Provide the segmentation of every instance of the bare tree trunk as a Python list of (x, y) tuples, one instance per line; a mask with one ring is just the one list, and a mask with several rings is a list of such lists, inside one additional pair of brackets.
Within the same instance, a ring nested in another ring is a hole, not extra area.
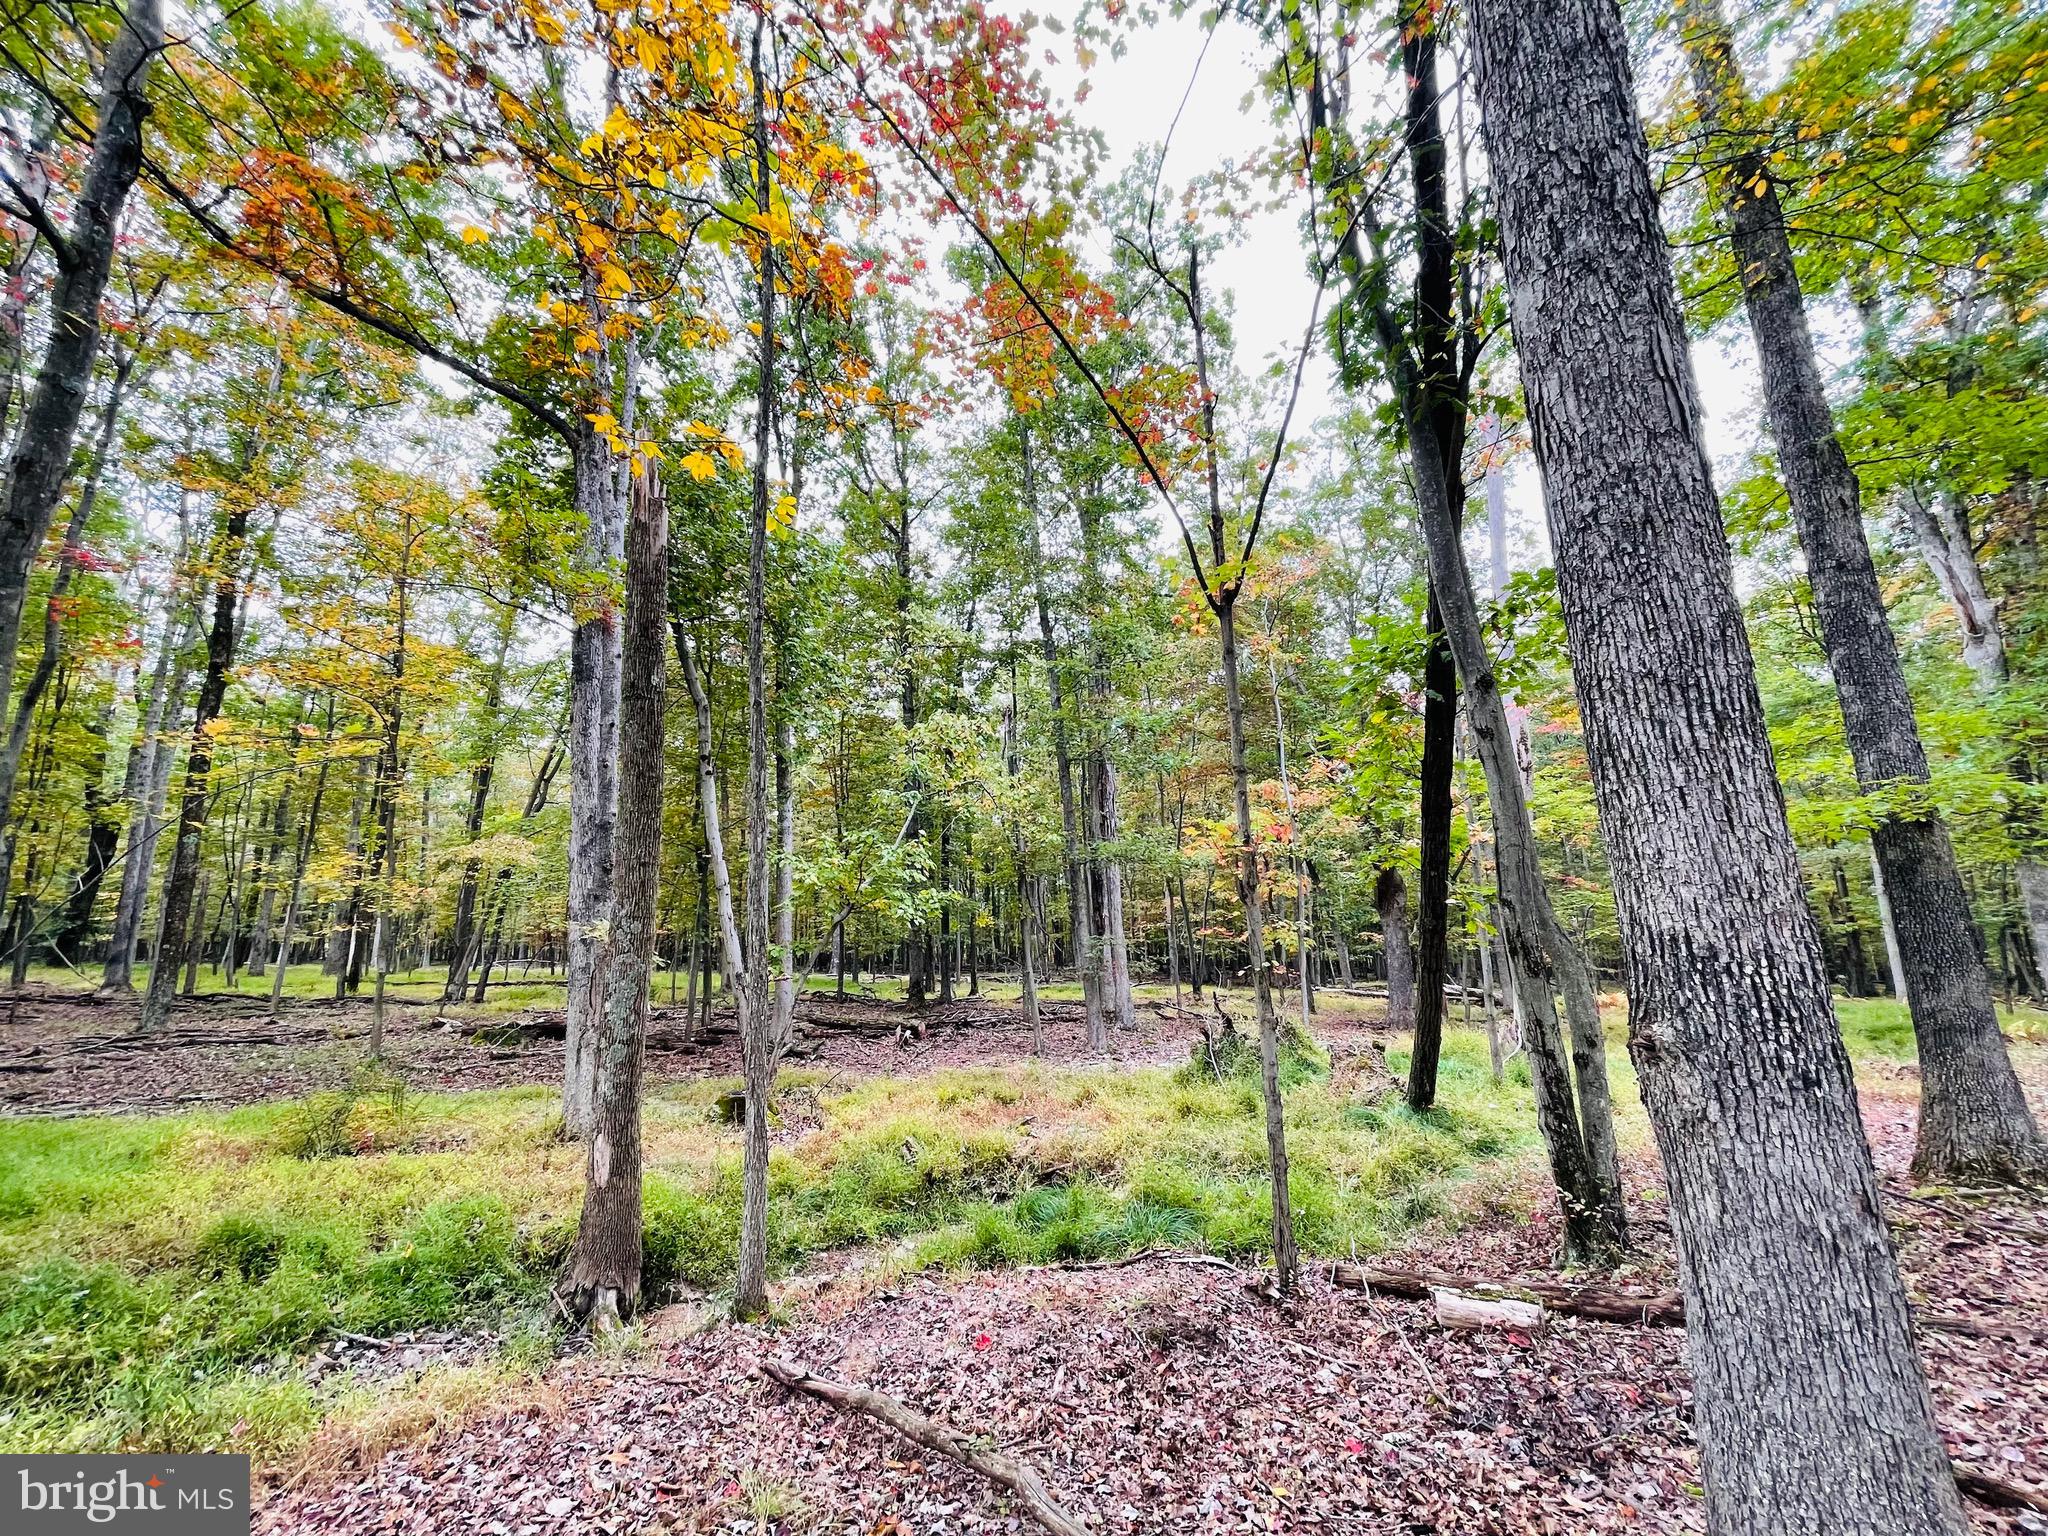
[(137, 1026), (143, 1033), (161, 1030), (168, 1023), (178, 968), (188, 953), (188, 928), (198, 929), (200, 915), (191, 910), (209, 798), (214, 745), (210, 726), (224, 704), (234, 659), (234, 640), (250, 508), (245, 498), (232, 499), (213, 565), (220, 573), (216, 586), (205, 673), (200, 687), (186, 760), (183, 794), (171, 864), (165, 878), (160, 917), (162, 937), (155, 955)]
[(297, 843), (292, 876), (270, 989), (269, 1010), (272, 1017), (277, 1015), (287, 975), (307, 869), (317, 843), (319, 821), (330, 769), (335, 720), (335, 699), (330, 692), (320, 765), (316, 773), (313, 793)]
[(161, 0), (131, 0), (108, 47), (100, 78), (97, 121), (78, 196), (62, 231), (45, 202), (24, 209), (53, 253), (57, 269), (44, 355), (0, 484), (0, 688), (11, 683), (30, 573), (56, 512), (70, 468), (77, 429), (90, 388), (100, 337), (102, 299), (109, 280), (123, 208), (142, 165), (142, 127), (151, 107), (143, 91), (154, 58), (164, 42)]
[[(473, 845), (481, 836), (495, 775), (504, 678), (511, 644), (516, 628), (518, 608), (508, 603), (501, 609), (496, 653), (487, 679), (484, 701), (484, 738), (481, 754), (472, 768), (469, 802), (464, 826), (465, 840)], [(464, 861), (450, 941), (450, 965), (443, 989), (443, 1001), (459, 1001), (467, 991), (468, 971), (480, 946), (478, 940), (482, 925), (478, 901), (482, 871), (481, 861), (473, 855)]]
[[(1017, 872), (1020, 992), (1023, 1015), (1031, 1034), (1033, 1056), (1044, 1056), (1045, 1040), (1037, 989), (1032, 927), (1034, 918), (1028, 869), (1028, 850), (1021, 820), (1013, 822), (1012, 853)], [(1010, 658), (1011, 687), (1003, 722), (1005, 771), (1013, 785), (1020, 775), (1019, 723), (1015, 687), (1015, 651)]]
[[(595, 1125), (596, 1061), (589, 1047), (603, 1013), (610, 948), (600, 937), (609, 931), (615, 874), (613, 843), (620, 793), (617, 774), (621, 640), (614, 615), (597, 611), (580, 619), (572, 635), (569, 746), (571, 782), (564, 1086), (564, 1126), (570, 1136), (587, 1140)], [(584, 430), (572, 441), (577, 505), (587, 524), (581, 562), (592, 571), (608, 569), (621, 556), (623, 531), (616, 479), (605, 443), (592, 431)]]
[(1427, 607), (1424, 674), (1423, 747), (1419, 781), (1419, 852), (1415, 1006), (1412, 1049), (1406, 1092), (1410, 1105), (1420, 1111), (1434, 1105), (1441, 1045), (1447, 968), (1449, 879), (1453, 810), (1452, 785), (1457, 714), (1457, 670), (1444, 634), (1438, 595), (1431, 581)]
[[(762, 1315), (767, 1306), (769, 1113), (777, 1060), (770, 1006), (770, 823), (766, 568), (770, 498), (769, 467), (775, 387), (774, 248), (764, 234), (756, 251), (756, 289), (759, 327), (748, 570), (747, 678), (748, 688), (747, 867), (745, 1007), (741, 1014), (745, 1110), (741, 1237), (734, 1314), (744, 1320)], [(763, 22), (756, 18), (750, 54), (755, 207), (764, 216), (772, 206), (772, 162), (761, 56)]]
[(1082, 979), (1089, 1051), (1100, 1054), (1109, 1048), (1109, 1034), (1103, 1007), (1099, 948), (1095, 936), (1093, 885), (1074, 781), (1074, 766), (1067, 728), (1062, 674), (1045, 573), (1028, 423), (1019, 422), (1027, 521), (1027, 549), (1032, 571), (1041, 648), (1047, 672), (1056, 772), (1061, 803), (1065, 859), (1068, 874), (1074, 961)]
[(1396, 1032), (1413, 1029), (1416, 1009), (1415, 961), (1408, 930), (1405, 884), (1398, 870), (1390, 865), (1381, 869), (1376, 881), (1375, 896), (1381, 927), (1388, 993), (1387, 1023)]
[[(122, 797), (130, 806), (128, 836), (114, 923), (107, 942), (99, 991), (104, 995), (131, 992), (133, 967), (159, 828), (168, 791), (170, 760), (176, 755), (164, 735), (164, 723), (183, 691), (185, 671), (181, 653), (186, 643), (196, 637), (196, 609), (181, 618), (175, 590), (166, 602), (163, 629), (146, 699), (140, 704), (140, 716), (125, 769)], [(181, 504), (181, 550), (175, 565), (183, 567), (184, 509)]]
[[(1767, 413), (1799, 533), (1860, 788), (1872, 797), (1930, 779), (1926, 758), (1862, 524), (1860, 486), (1836, 435), (1765, 142), (1740, 143), (1722, 173), (1722, 191), (1746, 308), (1760, 363)], [(2048, 1156), (2009, 1058), (1947, 829), (1935, 813), (1900, 811), (1883, 816), (1871, 831), (1904, 967), (1921, 1068), (1921, 1108), (1914, 1170), (1925, 1178), (2023, 1180), (2048, 1170)], [(1702, 124), (1711, 132), (1741, 132), (1746, 97), (1718, 0), (1685, 0), (1680, 13)]]
[(1923, 1379), (1772, 757), (1711, 478), (1619, 11), (1613, 0), (1475, 0), (1470, 12), (1481, 110), (1529, 414), (1546, 480), (1560, 592), (1628, 967), (1633, 1054), (1666, 1169), (1687, 1314), (1709, 1525), (1724, 1536), (1963, 1532), (1966, 1527)]
[(627, 586), (621, 653), (618, 759), (617, 873), (603, 1010), (588, 1043), (595, 1070), (594, 1120), (587, 1155), (585, 1195), (568, 1269), (558, 1289), (570, 1311), (602, 1328), (637, 1310), (643, 1259), (641, 1094), (661, 863), (664, 780), (665, 648), (669, 568), (666, 495), (650, 470), (632, 481), (625, 553)]

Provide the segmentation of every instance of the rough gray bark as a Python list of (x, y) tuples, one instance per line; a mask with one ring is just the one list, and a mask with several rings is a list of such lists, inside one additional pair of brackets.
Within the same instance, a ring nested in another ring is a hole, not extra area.
[(1631, 1046), (1667, 1173), (1684, 1298), (1710, 1527), (1729, 1536), (1869, 1536), (1966, 1530), (1919, 1364), (1810, 911), (1780, 796), (1721, 523), (1617, 5), (1611, 0), (1475, 0), (1470, 12), (1479, 99), (1535, 447), (1546, 474), (1553, 547), (1600, 819), (1612, 867), (1632, 1005)]
[[(569, 756), (571, 773), (564, 1091), (564, 1125), (571, 1137), (587, 1138), (595, 1124), (596, 1060), (587, 1048), (603, 1010), (609, 949), (602, 937), (609, 931), (615, 874), (614, 838), (618, 812), (618, 752), (621, 633), (615, 615), (596, 611), (579, 620), (571, 638)], [(577, 508), (586, 521), (581, 559), (591, 570), (613, 569), (623, 553), (623, 520), (608, 446), (592, 431), (577, 432), (571, 443)]]
[[(131, 0), (107, 51), (99, 82), (98, 119), (78, 198), (62, 231), (39, 196), (22, 209), (52, 251), (57, 269), (47, 343), (0, 486), (0, 680), (11, 680), (30, 572), (53, 519), (70, 467), (76, 433), (90, 387), (101, 333), (100, 307), (110, 274), (122, 210), (142, 164), (142, 125), (150, 109), (143, 87), (165, 31), (160, 0)], [(9, 175), (3, 201), (12, 205), (26, 191)]]
[[(1922, 793), (1930, 772), (1862, 523), (1860, 486), (1836, 435), (1766, 144), (1738, 139), (1721, 173), (1723, 203), (1760, 367), (1767, 416), (1797, 527), (1860, 790), (1891, 803), (1871, 833), (1896, 934), (1921, 1067), (1921, 1101), (1914, 1172), (1937, 1180), (2022, 1179), (2048, 1169), (2048, 1159), (1998, 1028), (1992, 991), (1947, 830)], [(1679, 14), (1702, 125), (1711, 133), (1742, 134), (1746, 95), (1719, 0), (1684, 0)]]
[(588, 1042), (596, 1083), (583, 1203), (569, 1265), (559, 1290), (569, 1310), (602, 1328), (633, 1313), (638, 1307), (643, 1259), (641, 1093), (661, 862), (664, 778), (665, 658), (669, 563), (666, 496), (651, 472), (633, 480), (625, 539), (626, 597), (621, 650), (618, 768), (617, 866), (603, 1007)]

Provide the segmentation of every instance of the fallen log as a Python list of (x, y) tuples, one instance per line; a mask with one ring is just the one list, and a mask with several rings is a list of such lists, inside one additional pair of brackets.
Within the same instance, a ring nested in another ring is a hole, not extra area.
[(1090, 1536), (1089, 1529), (1054, 1503), (1032, 1468), (976, 1441), (960, 1431), (921, 1414), (897, 1400), (857, 1384), (815, 1374), (800, 1363), (768, 1357), (757, 1367), (759, 1373), (791, 1390), (811, 1395), (842, 1411), (870, 1416), (917, 1444), (975, 1470), (1016, 1497), (1028, 1515), (1056, 1536)]
[[(1431, 1269), (1406, 1270), (1370, 1264), (1338, 1263), (1331, 1266), (1329, 1277), (1339, 1288), (1386, 1294), (1406, 1299), (1429, 1300), (1439, 1288), (1483, 1298), (1517, 1298), (1540, 1303), (1561, 1314), (1617, 1324), (1680, 1328), (1685, 1326), (1684, 1302), (1676, 1292), (1642, 1292), (1537, 1279), (1493, 1282)], [(1915, 1307), (1912, 1314), (1915, 1327), (1923, 1331), (2019, 1343), (2041, 1343), (2045, 1336), (2028, 1328), (1952, 1314), (1925, 1311)]]
[(1684, 1321), (1683, 1299), (1671, 1292), (1638, 1292), (1542, 1280), (1496, 1283), (1436, 1270), (1406, 1270), (1367, 1264), (1338, 1263), (1331, 1266), (1330, 1280), (1340, 1288), (1382, 1293), (1408, 1299), (1431, 1300), (1437, 1291), (1452, 1291), (1479, 1299), (1507, 1299), (1538, 1303), (1557, 1313), (1598, 1321), (1659, 1327), (1683, 1327)]
[(1958, 1462), (1952, 1462), (1952, 1469), (1959, 1492), (1991, 1507), (2006, 1509), (2022, 1509), (2048, 1515), (2048, 1496), (2041, 1492)]
[(1542, 1328), (1546, 1320), (1544, 1303), (1509, 1297), (1488, 1298), (1440, 1288), (1431, 1292), (1438, 1325), (1446, 1328), (1471, 1331), (1498, 1328), (1532, 1331)]

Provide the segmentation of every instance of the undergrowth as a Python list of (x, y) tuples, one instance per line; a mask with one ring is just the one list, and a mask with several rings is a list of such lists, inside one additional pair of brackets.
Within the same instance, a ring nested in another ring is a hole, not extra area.
[[(555, 1095), (539, 1088), (414, 1097), (390, 1080), (364, 1078), (342, 1095), (175, 1118), (0, 1123), (0, 1451), (237, 1448), (271, 1464), (349, 1421), (371, 1442), (412, 1418), (343, 1379), (313, 1385), (299, 1363), (339, 1330), (374, 1336), (455, 1325), (499, 1331), (504, 1369), (530, 1366), (551, 1352), (548, 1289), (569, 1248), (580, 1187), (580, 1151), (558, 1139)], [(1095, 1259), (1165, 1245), (1252, 1256), (1266, 1247), (1270, 1215), (1256, 1050), (1183, 1067), (1006, 1067), (867, 1081), (830, 1092), (816, 1075), (785, 1074), (783, 1089), (816, 1111), (771, 1157), (771, 1260), (785, 1272), (824, 1250), (887, 1244), (896, 1263), (953, 1267)], [(1448, 1183), (1476, 1162), (1514, 1151), (1531, 1141), (1525, 1081), (1490, 1082), (1481, 1041), (1454, 1035), (1442, 1069), (1442, 1105), (1424, 1117), (1366, 1093), (1310, 1046), (1290, 1050), (1283, 1065), (1297, 1230), (1309, 1253), (1372, 1251), (1443, 1207)], [(711, 1112), (724, 1081), (659, 1085), (648, 1101), (645, 1287), (651, 1300), (730, 1285), (740, 1219), (738, 1136)]]

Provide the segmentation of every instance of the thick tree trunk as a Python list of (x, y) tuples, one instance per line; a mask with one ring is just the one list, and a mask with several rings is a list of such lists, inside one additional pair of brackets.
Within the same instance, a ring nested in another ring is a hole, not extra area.
[(1474, 0), (1471, 18), (1479, 95), (1530, 420), (1546, 479), (1559, 586), (1627, 962), (1633, 1057), (1666, 1167), (1686, 1310), (1710, 1526), (1728, 1536), (1868, 1536), (1899, 1531), (1963, 1533), (1965, 1525), (1924, 1382), (1778, 784), (1700, 429), (1699, 411), (1628, 63), (1626, 35), (1615, 0)]
[(38, 231), (51, 245), (57, 267), (46, 348), (0, 486), (0, 692), (12, 679), (30, 572), (52, 522), (70, 468), (75, 437), (91, 383), (100, 337), (102, 300), (109, 279), (122, 210), (141, 167), (143, 123), (151, 107), (143, 91), (151, 65), (165, 38), (161, 0), (131, 0), (109, 46), (99, 82), (98, 119), (79, 194), (61, 236), (43, 204), (30, 212), (41, 212), (49, 226)]
[[(2048, 1170), (2048, 1156), (2010, 1062), (1948, 832), (1933, 810), (1899, 795), (1929, 781), (1928, 765), (1862, 523), (1860, 487), (1836, 434), (1765, 144), (1737, 142), (1721, 178), (1736, 264), (1759, 360), (1767, 414), (1799, 535), (1861, 791), (1897, 804), (1871, 831), (1905, 972), (1921, 1070), (1921, 1109), (1914, 1169), (1919, 1176), (1940, 1180), (2023, 1179)], [(1702, 123), (1710, 132), (1742, 133), (1745, 94), (1719, 0), (1684, 0), (1680, 17)]]
[(594, 1123), (589, 1141), (584, 1201), (567, 1272), (559, 1288), (570, 1311), (603, 1327), (633, 1313), (639, 1304), (643, 1255), (641, 1091), (661, 864), (664, 778), (665, 658), (669, 566), (666, 496), (651, 472), (633, 480), (625, 542), (627, 586), (621, 653), (618, 770), (617, 873), (603, 1010), (587, 1045), (595, 1068)]
[[(618, 812), (618, 751), (621, 642), (615, 615), (596, 611), (580, 619), (571, 637), (569, 748), (571, 778), (564, 1088), (564, 1125), (569, 1135), (586, 1140), (595, 1125), (596, 1057), (589, 1047), (604, 1007), (610, 949), (599, 937), (609, 931), (615, 876), (614, 836)], [(572, 441), (576, 502), (587, 526), (581, 560), (591, 570), (609, 569), (622, 555), (623, 520), (618, 502), (618, 483), (606, 444), (594, 432), (583, 431)]]

